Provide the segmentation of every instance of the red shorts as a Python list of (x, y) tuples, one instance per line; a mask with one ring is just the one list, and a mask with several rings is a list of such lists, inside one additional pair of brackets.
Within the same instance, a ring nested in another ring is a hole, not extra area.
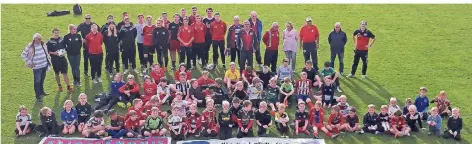
[(319, 130), (324, 127), (324, 125), (320, 123), (316, 124), (314, 124), (314, 128), (315, 127)]
[(177, 40), (171, 40), (170, 42), (170, 46), (169, 50), (172, 51), (178, 51), (180, 46), (180, 42)]

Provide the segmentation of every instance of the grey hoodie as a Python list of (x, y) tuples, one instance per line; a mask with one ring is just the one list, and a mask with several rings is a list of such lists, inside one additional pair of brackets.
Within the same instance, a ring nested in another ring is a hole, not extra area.
[(328, 39), (328, 41), (330, 45), (331, 51), (336, 52), (344, 52), (344, 47), (347, 41), (347, 37), (345, 32), (344, 32), (341, 28), (339, 32), (336, 32), (333, 28), (333, 31), (329, 34)]

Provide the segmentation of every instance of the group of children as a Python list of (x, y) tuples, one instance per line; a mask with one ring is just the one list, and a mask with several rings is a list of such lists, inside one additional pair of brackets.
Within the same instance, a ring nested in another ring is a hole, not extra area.
[[(84, 137), (93, 138), (138, 138), (170, 135), (175, 140), (182, 140), (188, 137), (218, 137), (222, 139), (233, 138), (233, 129), (237, 129), (236, 138), (251, 137), (255, 134), (259, 136), (268, 136), (270, 127), (275, 127), (282, 138), (287, 138), (291, 131), (294, 135), (307, 134), (319, 139), (319, 132), (323, 131), (328, 137), (335, 138), (342, 132), (358, 132), (362, 134), (366, 132), (374, 134), (388, 133), (398, 137), (410, 135), (410, 131), (417, 132), (422, 128), (424, 119), (431, 135), (441, 135), (442, 118), (451, 115), (447, 121), (447, 127), (442, 135), (446, 138), (453, 138), (460, 141), (460, 132), (462, 128), (462, 120), (459, 108), (451, 108), (445, 92), (441, 91), (439, 96), (430, 102), (426, 95), (426, 88), (421, 87), (419, 96), (414, 101), (407, 99), (403, 110), (398, 106), (395, 98), (391, 98), (389, 105), (382, 105), (378, 114), (374, 104), (368, 105), (368, 111), (363, 117), (363, 121), (361, 125), (355, 108), (347, 103), (347, 98), (344, 94), (338, 97), (334, 96), (335, 90), (339, 88), (338, 74), (327, 64), (320, 77), (307, 60), (307, 64), (300, 74), (300, 80), (295, 80), (290, 76), (276, 75), (268, 71), (268, 67), (264, 67), (261, 72), (253, 71), (250, 67), (246, 67), (242, 74), (231, 64), (224, 79), (219, 78), (211, 79), (207, 71), (202, 72), (201, 77), (197, 79), (193, 79), (183, 63), (175, 74), (176, 83), (170, 84), (170, 80), (166, 79), (164, 70), (157, 64), (153, 66), (149, 76), (143, 76), (144, 81), (142, 85), (143, 93), (140, 92), (140, 86), (135, 80), (134, 75), (128, 75), (125, 83), (120, 73), (116, 74), (113, 81), (110, 85), (110, 92), (93, 107), (87, 103), (87, 96), (83, 93), (79, 95), (79, 102), (74, 108), (72, 100), (66, 100), (61, 115), (62, 125), (58, 124), (53, 111), (47, 107), (40, 109), (40, 117), (41, 123), (37, 126), (32, 123), (31, 117), (25, 106), (20, 106), (15, 133), (19, 136), (35, 131), (40, 132), (42, 136), (56, 136), (62, 131), (63, 135), (73, 134), (78, 130)], [(122, 117), (112, 108), (117, 102), (119, 106), (128, 107), (128, 112)], [(291, 120), (287, 108), (291, 107), (296, 102), (295, 118)], [(325, 108), (331, 110), (326, 122), (324, 116)], [(106, 125), (104, 119), (106, 113), (111, 121)], [(429, 109), (429, 103), (435, 103), (435, 107)], [(162, 105), (169, 105), (170, 109), (163, 109)], [(199, 107), (203, 108), (202, 113), (197, 112)], [(320, 91), (313, 92), (316, 86)], [(257, 127), (256, 133), (252, 130)]]

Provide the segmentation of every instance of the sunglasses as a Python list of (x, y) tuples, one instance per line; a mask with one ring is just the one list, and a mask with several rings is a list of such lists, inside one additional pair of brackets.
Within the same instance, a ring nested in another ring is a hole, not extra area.
[(90, 18), (84, 18), (87, 19), (92, 19)]
[(285, 62), (289, 62), (287, 61), (282, 61)]

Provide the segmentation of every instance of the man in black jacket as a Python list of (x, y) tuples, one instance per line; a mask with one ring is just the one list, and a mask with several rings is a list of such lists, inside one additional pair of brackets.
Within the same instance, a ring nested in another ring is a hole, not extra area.
[(128, 16), (127, 15), (124, 19), (125, 24), (123, 25), (119, 31), (118, 40), (120, 44), (120, 49), (122, 53), (122, 61), (124, 65), (124, 73), (127, 74), (128, 72), (128, 66), (131, 62), (133, 71), (137, 74), (139, 73), (136, 69), (136, 42), (137, 31), (136, 29), (131, 23)]
[[(169, 34), (168, 30), (164, 27), (163, 26), (164, 22), (162, 19), (158, 19), (156, 22), (156, 27), (153, 31), (152, 33), (153, 33), (152, 41), (156, 48), (157, 54), (157, 58), (158, 62), (161, 67), (167, 67), (168, 63), (168, 52), (169, 38)], [(164, 58), (164, 62), (163, 64), (163, 60)]]
[(343, 63), (344, 55), (344, 47), (347, 41), (347, 37), (344, 31), (341, 30), (341, 26), (340, 22), (336, 22), (334, 26), (334, 30), (330, 33), (328, 37), (328, 41), (330, 45), (331, 51), (331, 60), (330, 58), (331, 67), (335, 68), (334, 67), (334, 62), (337, 54), (339, 61), (339, 71), (341, 75), (343, 75), (344, 61)]
[[(91, 21), (92, 18), (90, 14), (86, 14), (85, 17), (85, 21), (82, 23), (77, 27), (77, 31), (80, 32), (80, 33), (82, 37), (82, 42), (85, 43), (85, 37), (89, 34), (91, 30), (91, 26), (96, 23)], [(88, 45), (84, 44), (83, 46), (84, 50), (83, 49), (84, 57), (84, 74), (87, 76), (89, 76), (88, 72), (89, 64), (89, 58), (88, 49)], [(100, 29), (99, 26), (98, 29)]]

